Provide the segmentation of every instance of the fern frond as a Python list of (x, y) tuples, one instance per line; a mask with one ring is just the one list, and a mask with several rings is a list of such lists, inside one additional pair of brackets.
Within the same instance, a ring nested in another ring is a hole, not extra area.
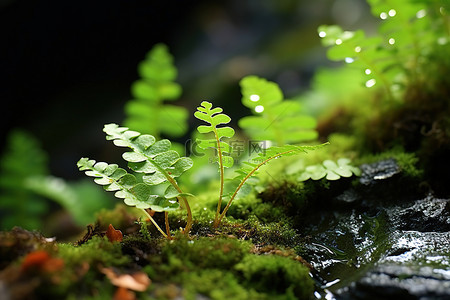
[(169, 52), (167, 46), (163, 44), (157, 44), (148, 53), (146, 59), (139, 64), (138, 69), (141, 79), (132, 84), (131, 91), (135, 99), (128, 102), (125, 107), (127, 117), (124, 123), (128, 127), (134, 130), (151, 134), (159, 138), (163, 134), (172, 137), (178, 137), (184, 135), (188, 130), (187, 120), (189, 115), (187, 109), (183, 107), (165, 104), (164, 101), (174, 101), (180, 97), (182, 90), (181, 86), (174, 81), (177, 76), (177, 70), (173, 63), (173, 58)]
[(248, 116), (239, 120), (239, 125), (253, 140), (269, 140), (274, 141), (280, 146), (289, 143), (297, 143), (316, 139), (319, 136), (315, 130), (317, 123), (313, 117), (301, 114), (301, 107), (298, 102), (290, 100), (283, 100), (284, 96), (281, 90), (277, 84), (255, 76), (247, 76), (241, 80), (242, 104), (251, 109), (255, 116)]
[[(174, 178), (178, 177), (193, 165), (192, 159), (185, 157), (180, 157), (176, 151), (170, 150), (171, 144), (169, 140), (156, 141), (154, 136), (133, 131), (115, 124), (106, 124), (103, 130), (107, 135), (106, 140), (112, 140), (116, 146), (129, 148), (133, 151), (123, 153), (122, 157), (128, 162), (130, 168), (136, 172), (144, 174), (142, 178), (143, 182), (137, 182), (136, 177), (114, 164), (109, 165), (102, 162), (98, 163), (83, 157), (78, 163), (79, 170), (86, 170), (86, 175), (93, 177), (97, 184), (104, 185), (106, 190), (115, 192), (116, 197), (124, 199), (125, 204), (138, 207), (143, 210), (161, 233), (167, 238), (171, 238), (168, 222), (168, 211), (174, 210), (180, 207), (179, 201), (183, 201), (187, 212), (187, 222), (183, 233), (188, 234), (192, 225), (192, 214), (186, 197), (191, 195), (183, 193)], [(165, 212), (167, 234), (160, 228), (148, 213), (147, 209)], [(166, 183), (170, 183), (163, 196), (154, 195), (152, 186)]]
[(197, 139), (198, 145), (201, 149), (215, 148), (218, 152), (218, 157), (217, 162), (224, 167), (233, 167), (234, 161), (232, 157), (224, 154), (226, 153), (230, 154), (232, 150), (229, 144), (223, 141), (223, 138), (230, 138), (234, 136), (235, 132), (232, 128), (227, 126), (217, 127), (220, 125), (227, 124), (231, 121), (230, 117), (222, 113), (222, 108), (218, 107), (212, 109), (212, 103), (205, 101), (203, 101), (194, 114), (195, 117), (209, 124), (210, 125), (201, 125), (197, 127), (198, 133), (205, 134), (212, 133), (214, 138), (208, 139)]
[(0, 222), (0, 230), (9, 230), (15, 226), (20, 226), (29, 230), (42, 228), (42, 222), (44, 214), (48, 211), (49, 207), (48, 202), (34, 194), (26, 188), (26, 180), (31, 177), (36, 176), (44, 176), (49, 173), (47, 165), (48, 160), (47, 155), (41, 148), (39, 141), (32, 135), (25, 131), (16, 129), (8, 133), (6, 148), (0, 159), (0, 209), (1, 213)]
[(80, 171), (85, 171), (86, 176), (95, 177), (94, 182), (103, 186), (105, 190), (115, 192), (115, 197), (123, 199), (125, 204), (142, 209), (151, 209), (157, 211), (172, 211), (178, 209), (179, 205), (175, 198), (167, 198), (152, 194), (152, 189), (150, 185), (143, 183), (138, 183), (135, 176), (120, 168), (115, 164), (108, 164), (104, 162), (97, 162), (94, 160), (90, 160), (87, 158), (82, 158), (78, 161), (77, 165)]
[(260, 167), (266, 164), (271, 160), (279, 158), (283, 156), (289, 156), (296, 155), (300, 153), (306, 153), (309, 151), (318, 149), (324, 146), (329, 144), (328, 142), (320, 145), (308, 146), (287, 145), (272, 147), (268, 148), (265, 152), (258, 153), (258, 157), (252, 163), (248, 163), (236, 172), (238, 173), (235, 179), (241, 180), (235, 191), (231, 196), (226, 206), (218, 218), (214, 225), (218, 226), (225, 215), (227, 211), (231, 205), (232, 201), (236, 198), (246, 182), (258, 171)]
[(158, 141), (151, 135), (143, 134), (130, 130), (126, 127), (120, 127), (116, 124), (106, 124), (103, 130), (107, 135), (106, 140), (112, 140), (115, 145), (121, 147), (128, 147), (134, 151), (122, 153), (124, 160), (128, 161), (130, 169), (139, 173), (144, 173), (143, 181), (150, 185), (157, 185), (167, 181), (171, 184), (178, 188), (174, 178), (179, 176), (192, 167), (193, 163), (191, 159), (187, 157), (180, 157), (176, 151), (170, 150), (171, 146), (171, 142), (166, 139)]
[(328, 142), (323, 144), (311, 146), (286, 145), (282, 146), (274, 146), (269, 148), (262, 152), (259, 152), (257, 157), (253, 158), (252, 162), (244, 162), (242, 167), (235, 171), (238, 175), (234, 178), (240, 179), (245, 181), (250, 177), (256, 174), (259, 168), (274, 159), (282, 157), (297, 155), (301, 153), (306, 153), (323, 147), (329, 144)]
[(418, 1), (401, 0), (397, 1), (381, 0), (368, 0), (374, 16), (381, 19), (382, 24), (379, 28), (379, 33), (373, 37), (366, 38), (363, 30), (354, 31), (344, 31), (340, 26), (321, 26), (317, 29), (322, 40), (322, 45), (330, 47), (327, 53), (329, 59), (337, 61), (345, 61), (350, 67), (359, 69), (367, 87), (371, 87), (378, 83), (383, 85), (389, 98), (394, 98), (394, 92), (404, 85), (407, 77), (414, 82), (419, 71), (419, 57), (425, 55), (433, 44), (438, 41), (438, 36), (434, 34), (436, 30), (430, 30), (430, 20), (427, 16), (426, 4)]
[(203, 149), (212, 148), (217, 149), (217, 163), (219, 164), (220, 180), (220, 186), (219, 197), (215, 219), (215, 223), (217, 222), (220, 212), (224, 190), (224, 168), (233, 166), (234, 162), (233, 158), (225, 153), (231, 154), (231, 146), (222, 140), (224, 138), (230, 138), (234, 136), (235, 131), (231, 127), (225, 126), (217, 127), (220, 125), (227, 124), (231, 121), (230, 117), (222, 113), (223, 109), (219, 107), (213, 108), (211, 102), (203, 101), (194, 114), (195, 117), (209, 124), (210, 125), (201, 125), (197, 127), (198, 132), (202, 134), (213, 134), (213, 139), (197, 139), (199, 147)]

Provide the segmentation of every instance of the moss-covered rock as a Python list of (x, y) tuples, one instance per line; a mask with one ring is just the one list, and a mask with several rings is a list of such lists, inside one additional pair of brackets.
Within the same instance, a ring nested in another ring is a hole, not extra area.
[(309, 299), (314, 289), (312, 281), (308, 269), (300, 263), (296, 262), (289, 258), (273, 255), (247, 255), (235, 268), (242, 274), (246, 285), (253, 288), (258, 291), (267, 293), (275, 296), (284, 294), (285, 299)]

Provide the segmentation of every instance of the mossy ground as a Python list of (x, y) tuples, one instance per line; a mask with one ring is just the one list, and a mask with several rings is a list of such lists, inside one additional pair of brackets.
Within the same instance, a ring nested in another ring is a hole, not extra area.
[[(208, 206), (208, 201), (193, 204), (196, 217), (193, 229), (189, 237), (179, 234), (179, 226), (184, 225), (183, 212), (172, 214), (170, 218), (175, 240), (164, 239), (149, 223), (137, 222), (139, 216), (119, 205), (114, 211), (105, 211), (99, 215), (98, 221), (112, 223), (124, 233), (124, 239), (120, 242), (110, 242), (105, 235), (105, 223), (98, 224), (87, 231), (86, 235), (74, 243), (59, 243), (46, 239), (38, 234), (18, 229), (1, 233), (2, 251), (10, 251), (2, 254), (2, 265), (7, 267), (0, 272), (0, 279), (7, 284), (7, 292), (14, 297), (33, 297), (49, 299), (111, 299), (118, 293), (118, 289), (105, 274), (104, 269), (111, 269), (120, 274), (145, 273), (152, 282), (145, 292), (137, 292), (134, 296), (138, 299), (197, 299), (201, 295), (211, 299), (308, 299), (315, 289), (306, 263), (289, 246), (294, 246), (298, 241), (298, 237), (288, 224), (288, 220), (264, 223), (253, 212), (259, 212), (263, 219), (270, 219), (264, 211), (273, 207), (258, 200), (254, 206), (244, 201), (233, 209), (221, 228), (217, 230), (213, 229), (211, 222), (213, 215)], [(50, 270), (42, 267), (46, 262), (36, 262), (29, 268), (24, 268), (29, 255), (39, 250), (45, 251), (51, 259), (57, 259), (62, 263)], [(161, 216), (156, 215), (156, 221), (162, 221)], [(114, 222), (110, 216), (116, 216)], [(8, 248), (13, 244), (17, 248)], [(244, 221), (241, 217), (249, 218)]]

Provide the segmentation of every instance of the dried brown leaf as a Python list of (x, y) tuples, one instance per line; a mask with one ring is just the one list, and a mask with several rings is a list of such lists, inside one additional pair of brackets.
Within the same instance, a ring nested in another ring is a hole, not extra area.
[(106, 275), (112, 284), (116, 286), (121, 287), (135, 291), (139, 291), (141, 292), (147, 289), (151, 282), (150, 278), (148, 277), (146, 273), (140, 272), (135, 273), (131, 274), (117, 274), (113, 269), (109, 268), (103, 268), (101, 271)]

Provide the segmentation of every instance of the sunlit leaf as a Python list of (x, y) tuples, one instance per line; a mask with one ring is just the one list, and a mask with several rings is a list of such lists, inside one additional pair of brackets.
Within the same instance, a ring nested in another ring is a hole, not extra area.
[[(297, 101), (289, 100), (283, 100), (283, 95), (277, 84), (255, 76), (247, 76), (241, 80), (242, 103), (253, 111), (252, 112), (256, 115), (244, 117), (238, 121), (238, 125), (245, 130), (246, 134), (254, 140), (270, 140), (276, 143), (280, 146), (287, 143), (296, 143), (313, 140), (317, 138), (317, 133), (315, 132), (316, 122), (313, 117), (302, 115), (300, 105)], [(258, 112), (257, 107), (259, 106), (264, 108), (263, 112)], [(297, 134), (303, 132), (306, 130), (309, 132), (305, 134)]]
[(200, 149), (205, 149), (212, 148), (217, 150), (217, 154), (221, 153), (221, 160), (215, 159), (216, 162), (220, 164), (222, 160), (222, 166), (228, 168), (233, 166), (234, 162), (233, 157), (225, 155), (231, 153), (232, 147), (222, 139), (225, 138), (230, 138), (234, 136), (235, 132), (231, 127), (225, 126), (218, 127), (218, 125), (228, 124), (231, 120), (230, 117), (220, 112), (224, 111), (220, 107), (212, 108), (211, 102), (203, 101), (194, 114), (196, 118), (210, 124), (208, 125), (201, 125), (197, 127), (198, 132), (202, 134), (207, 134), (212, 132), (213, 138), (197, 139), (197, 144)]
[(134, 99), (127, 102), (125, 106), (125, 110), (127, 117), (124, 123), (128, 127), (137, 131), (149, 133), (158, 137), (164, 134), (173, 137), (178, 137), (184, 135), (188, 129), (187, 121), (188, 117), (187, 109), (181, 106), (166, 105), (163, 101), (172, 101), (177, 100), (181, 96), (182, 90), (181, 86), (174, 81), (177, 76), (177, 70), (173, 62), (173, 58), (169, 52), (167, 46), (163, 44), (157, 44), (148, 53), (145, 60), (139, 64), (138, 69), (141, 78), (132, 84), (131, 91)]

